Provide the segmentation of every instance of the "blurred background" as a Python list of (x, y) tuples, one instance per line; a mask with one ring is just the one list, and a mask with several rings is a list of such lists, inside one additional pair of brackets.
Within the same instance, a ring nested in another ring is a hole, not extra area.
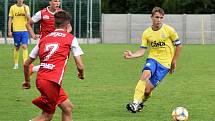
[[(83, 43), (139, 43), (141, 39), (142, 33), (147, 27), (151, 25), (151, 21), (150, 14), (153, 7), (157, 6), (162, 7), (165, 11), (166, 15), (164, 22), (174, 27), (178, 33), (183, 43), (188, 44), (215, 44), (215, 38), (215, 0), (197, 0), (199, 1), (191, 0), (61, 0), (61, 7), (70, 13), (72, 17), (73, 33)], [(12, 43), (13, 41), (7, 38), (7, 29), (8, 13), (9, 9), (12, 4), (16, 3), (16, 0), (4, 0), (0, 2), (0, 42), (1, 43)], [(35, 14), (36, 12), (49, 5), (47, 0), (24, 0), (25, 4), (29, 5), (31, 10), (31, 16)], [(39, 29), (39, 24), (35, 24), (34, 27), (35, 32), (38, 33)], [(30, 43), (33, 40), (29, 39)]]

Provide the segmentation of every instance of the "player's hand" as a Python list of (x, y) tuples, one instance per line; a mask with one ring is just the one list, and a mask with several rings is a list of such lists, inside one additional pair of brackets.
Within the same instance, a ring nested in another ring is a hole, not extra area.
[(30, 89), (31, 85), (30, 82), (24, 81), (22, 85), (22, 88), (25, 89)]
[(78, 75), (77, 75), (79, 79), (83, 80), (84, 79), (84, 75), (78, 72)]
[(132, 58), (132, 52), (130, 50), (126, 50), (125, 52), (124, 50), (124, 57), (125, 59), (129, 59)]
[(10, 30), (8, 33), (8, 37), (12, 38), (10, 37), (12, 37), (12, 32)]
[(169, 73), (172, 74), (173, 74), (176, 68), (176, 61), (172, 61)]
[(33, 37), (32, 38), (35, 40), (39, 39), (40, 37), (40, 35), (36, 34), (31, 36)]

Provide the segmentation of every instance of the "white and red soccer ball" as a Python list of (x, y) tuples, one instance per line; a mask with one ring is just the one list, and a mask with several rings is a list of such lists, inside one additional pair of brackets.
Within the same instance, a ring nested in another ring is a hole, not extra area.
[(188, 117), (188, 112), (186, 108), (182, 107), (177, 107), (173, 110), (172, 114), (174, 121), (187, 121)]

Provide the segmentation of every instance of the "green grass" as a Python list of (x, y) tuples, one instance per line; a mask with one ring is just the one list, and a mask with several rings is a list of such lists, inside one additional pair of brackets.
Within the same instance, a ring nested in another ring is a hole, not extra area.
[[(139, 45), (81, 45), (85, 53), (83, 57), (86, 69), (86, 79), (82, 81), (78, 81), (74, 64), (74, 62), (70, 59), (63, 83), (64, 88), (68, 94), (75, 107), (73, 115), (75, 121), (172, 121), (171, 113), (174, 108), (178, 106), (182, 106), (188, 109), (189, 113), (189, 121), (214, 121), (215, 103), (215, 69), (214, 71), (215, 61), (214, 51), (215, 45), (184, 45), (182, 53), (178, 61), (176, 72), (172, 75), (168, 75), (159, 86), (155, 89), (151, 98), (146, 102), (146, 106), (142, 112), (134, 114), (126, 111), (125, 105), (132, 100), (134, 89), (141, 73), (142, 67), (145, 61), (146, 56), (136, 59), (128, 60), (124, 60), (122, 54), (124, 50), (128, 49), (135, 51)], [(12, 70), (13, 64), (13, 45), (0, 45), (0, 109), (0, 121), (27, 121), (42, 112), (30, 102), (40, 94), (35, 87), (35, 73), (31, 79), (32, 87), (30, 90), (24, 90), (20, 88), (23, 80), (23, 73), (21, 68), (18, 70)], [(58, 108), (53, 121), (60, 121), (60, 111)], [(20, 52), (20, 66), (22, 55)], [(31, 49), (34, 46), (30, 46)]]

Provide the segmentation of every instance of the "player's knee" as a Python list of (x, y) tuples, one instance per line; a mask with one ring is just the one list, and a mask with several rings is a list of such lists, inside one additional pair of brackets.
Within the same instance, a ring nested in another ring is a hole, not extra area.
[(18, 51), (20, 47), (15, 47), (15, 50)]
[(53, 114), (47, 114), (43, 115), (45, 116), (45, 121), (51, 121), (53, 118)]
[(47, 116), (45, 121), (51, 121), (53, 117), (54, 116), (49, 116), (48, 118)]
[(148, 80), (149, 79), (151, 75), (150, 71), (145, 71), (142, 73), (141, 80)]
[(73, 109), (73, 105), (71, 103), (67, 105), (62, 111), (66, 113), (71, 113)]
[(27, 49), (27, 45), (22, 45), (22, 47), (25, 51)]

